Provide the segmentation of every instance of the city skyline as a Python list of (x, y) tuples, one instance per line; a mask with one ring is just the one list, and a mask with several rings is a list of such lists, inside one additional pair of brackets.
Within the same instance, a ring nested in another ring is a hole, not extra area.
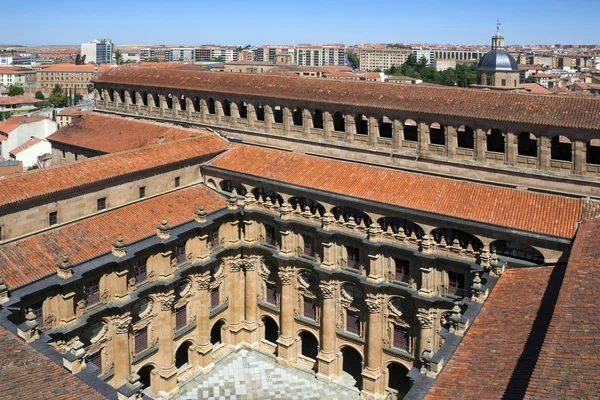
[[(222, 5), (184, 1), (166, 6), (154, 0), (144, 2), (134, 1), (125, 3), (108, 0), (103, 3), (103, 7), (90, 10), (84, 3), (74, 3), (49, 9), (40, 0), (30, 2), (29, 18), (36, 21), (36, 30), (16, 19), (4, 21), (2, 43), (33, 46), (48, 45), (75, 45), (100, 37), (110, 37), (115, 44), (181, 44), (196, 45), (210, 43), (241, 45), (320, 43), (425, 43), (486, 45), (498, 19), (507, 44), (592, 44), (600, 42), (600, 25), (594, 22), (594, 13), (585, 13), (585, 9), (594, 7), (593, 0), (578, 0), (570, 9), (582, 11), (560, 14), (555, 11), (562, 4), (554, 0), (523, 3), (512, 0), (504, 1), (502, 9), (481, 9), (479, 2), (469, 0), (450, 4), (440, 1), (433, 1), (423, 5), (405, 5), (386, 0), (380, 1), (377, 7), (369, 6), (352, 1), (330, 1), (325, 4), (307, 0), (301, 6), (268, 0), (258, 4), (237, 3), (225, 9)], [(19, 5), (13, 3), (4, 5), (5, 15), (18, 14)], [(580, 29), (556, 29), (556, 27), (580, 27)], [(385, 12), (398, 6), (398, 13)], [(64, 29), (56, 30), (57, 22)]]

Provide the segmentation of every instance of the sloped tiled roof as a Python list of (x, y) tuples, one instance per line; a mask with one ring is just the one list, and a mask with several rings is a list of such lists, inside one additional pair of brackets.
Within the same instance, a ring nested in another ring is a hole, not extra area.
[(422, 211), (514, 229), (565, 238), (573, 238), (577, 222), (581, 220), (584, 202), (578, 199), (482, 184), (401, 171), (295, 153), (244, 145), (237, 145), (211, 163), (215, 167), (300, 186)]
[(22, 124), (32, 123), (40, 121), (49, 118), (41, 116), (35, 116), (25, 117), (15, 116), (7, 119), (1, 122), (0, 123), (0, 132), (8, 134), (16, 128)]
[(49, 141), (67, 144), (104, 153), (110, 153), (150, 146), (156, 144), (158, 138), (163, 138), (163, 143), (192, 137), (211, 136), (212, 140), (206, 137), (205, 141), (223, 141), (215, 135), (205, 130), (197, 129), (187, 129), (166, 124), (108, 115), (92, 112), (82, 112), (80, 118), (74, 119), (72, 123), (54, 133), (48, 137)]
[(14, 155), (16, 155), (25, 150), (43, 141), (45, 141), (41, 139), (36, 137), (32, 137), (32, 138), (10, 151), (9, 154)]
[(215, 155), (227, 148), (227, 142), (216, 135), (201, 137), (160, 144), (149, 147), (84, 159), (80, 161), (59, 166), (25, 172), (16, 176), (11, 176), (0, 180), (0, 208), (21, 201), (64, 191), (118, 177), (158, 168), (196, 158)]
[(203, 185), (197, 185), (140, 202), (32, 236), (0, 246), (0, 275), (6, 282), (10, 291), (55, 273), (59, 262), (64, 254), (69, 255), (71, 263), (75, 264), (95, 258), (111, 251), (111, 244), (115, 242), (118, 235), (123, 234), (126, 243), (131, 243), (153, 235), (162, 218), (166, 218), (170, 226), (176, 226), (194, 219), (194, 213), (200, 204), (204, 205), (206, 212), (210, 213), (225, 206), (225, 198)]
[(553, 317), (536, 366), (526, 394), (527, 399), (575, 399), (598, 398), (600, 391), (600, 278), (598, 271), (600, 264), (600, 219), (584, 221), (578, 229)]
[(0, 97), (0, 105), (6, 105), (27, 104), (33, 104), (41, 102), (42, 100), (37, 99), (33, 97), (22, 95), (16, 95), (18, 96)]
[(521, 269), (509, 269), (502, 275), (473, 324), (436, 380), (425, 398), (429, 400), (440, 399), (519, 399), (523, 397), (548, 323), (551, 317), (554, 303), (560, 286), (561, 271), (565, 267), (534, 267)]
[(150, 68), (112, 68), (95, 82), (135, 86), (195, 90), (217, 93), (256, 96), (306, 101), (316, 103), (378, 108), (388, 110), (482, 119), (486, 120), (523, 123), (574, 128), (600, 129), (600, 99), (588, 98), (566, 99), (561, 97), (545, 96), (517, 93), (437, 86), (407, 85), (389, 85), (378, 82), (362, 82), (322, 79), (306, 79), (295, 77), (254, 74), (199, 72), (179, 70), (165, 70)]
[(80, 380), (65, 369), (55, 363), (7, 330), (0, 325), (0, 397), (4, 399), (17, 399), (40, 400), (44, 399), (63, 400), (97, 400), (106, 398)]

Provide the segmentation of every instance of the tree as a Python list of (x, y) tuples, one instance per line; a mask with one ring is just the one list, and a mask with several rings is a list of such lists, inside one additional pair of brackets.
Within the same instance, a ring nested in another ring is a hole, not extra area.
[(56, 122), (56, 111), (57, 110), (53, 109), (52, 116), (52, 121)]
[(24, 94), (24, 90), (23, 88), (18, 86), (10, 85), (8, 95), (11, 96), (23, 95)]
[(52, 91), (52, 92), (49, 97), (50, 103), (55, 107), (63, 107), (67, 105), (67, 97), (62, 88), (59, 84), (56, 84)]
[(44, 95), (41, 91), (38, 91), (36, 92), (34, 97), (39, 100), (45, 100), (45, 96)]
[(87, 88), (88, 94), (92, 93), (94, 90), (94, 85), (91, 83), (87, 85)]
[(75, 64), (77, 65), (81, 65), (85, 64), (86, 59), (86, 55), (81, 56), (80, 54), (77, 54), (75, 60)]
[(424, 68), (426, 67), (428, 63), (426, 58), (423, 56), (422, 56), (419, 61), (417, 66), (419, 67), (417, 68)]
[(118, 65), (122, 65), (124, 62), (124, 58), (122, 53), (120, 50), (116, 50), (115, 54), (114, 55), (116, 64)]
[(77, 93), (77, 94), (74, 95), (74, 103), (75, 105), (80, 103), (83, 99), (83, 95)]
[(355, 69), (359, 69), (360, 65), (360, 63), (359, 59), (355, 53), (349, 52), (347, 54), (348, 61), (354, 70)]

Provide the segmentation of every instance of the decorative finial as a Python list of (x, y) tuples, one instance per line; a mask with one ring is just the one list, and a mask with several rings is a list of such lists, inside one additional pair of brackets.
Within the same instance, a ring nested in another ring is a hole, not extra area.
[(501, 23), (500, 22), (498, 18), (497, 23), (497, 33), (499, 33), (499, 31)]

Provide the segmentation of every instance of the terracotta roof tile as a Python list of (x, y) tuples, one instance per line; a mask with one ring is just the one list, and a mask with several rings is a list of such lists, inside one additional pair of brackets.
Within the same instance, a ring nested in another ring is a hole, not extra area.
[(545, 329), (550, 319), (559, 288), (564, 267), (535, 267), (529, 268), (507, 270), (500, 278), (481, 311), (424, 399), (522, 399), (536, 359), (536, 352), (544, 338)]
[(0, 105), (5, 105), (28, 104), (33, 104), (41, 102), (42, 101), (33, 97), (22, 95), (17, 95), (19, 96), (0, 97)]
[(583, 222), (578, 229), (552, 320), (530, 383), (525, 397), (531, 399), (598, 398), (600, 391), (600, 302), (600, 276), (597, 271), (600, 266), (600, 218)]
[(356, 107), (372, 107), (387, 110), (483, 119), (493, 121), (517, 122), (550, 126), (591, 129), (600, 129), (600, 99), (588, 98), (567, 98), (498, 91), (484, 91), (475, 89), (414, 85), (388, 85), (382, 82), (362, 82), (339, 80), (308, 80), (297, 77), (279, 76), (275, 75), (201, 72), (144, 68), (112, 68), (95, 81), (100, 84), (107, 83), (163, 88), (175, 88), (216, 93), (245, 95), (296, 100), (337, 105), (348, 105)]
[(4, 328), (0, 326), (0, 372), (0, 396), (4, 399), (24, 399), (35, 400), (39, 399), (74, 400), (97, 400), (106, 398), (84, 383), (68, 371), (46, 357)]
[(71, 116), (80, 115), (83, 113), (85, 113), (85, 111), (82, 111), (82, 109), (78, 107), (70, 107), (62, 110), (56, 115), (59, 116)]
[(41, 116), (32, 116), (30, 117), (11, 117), (1, 122), (0, 123), (0, 131), (7, 134), (11, 132), (19, 126), (24, 123), (31, 123), (40, 121), (49, 118)]
[[(163, 138), (163, 143), (187, 138), (204, 136), (208, 144), (211, 140), (220, 141), (215, 135), (205, 130), (197, 129), (186, 129), (168, 124), (137, 120), (130, 118), (126, 118), (91, 112), (80, 112), (81, 117), (74, 119), (72, 123), (60, 129), (48, 137), (49, 141), (62, 143), (106, 153), (110, 153), (150, 146), (157, 143), (158, 138)], [(213, 139), (206, 137), (210, 135)]]
[(6, 282), (10, 291), (55, 273), (56, 266), (64, 254), (68, 254), (71, 262), (75, 264), (95, 258), (111, 251), (111, 244), (115, 242), (119, 233), (123, 234), (126, 243), (132, 243), (153, 235), (162, 218), (166, 218), (170, 226), (176, 226), (192, 220), (199, 205), (203, 204), (207, 213), (223, 208), (225, 204), (224, 197), (202, 185), (197, 185), (137, 203), (83, 220), (0, 246), (0, 275)]
[(17, 202), (63, 191), (110, 179), (185, 161), (191, 161), (200, 157), (205, 158), (223, 151), (227, 148), (227, 142), (216, 135), (207, 136), (160, 144), (149, 147), (95, 157), (64, 165), (24, 172), (17, 176), (11, 176), (0, 180), (0, 207), (9, 205)]
[(565, 238), (570, 238), (574, 235), (577, 221), (581, 220), (584, 204), (582, 200), (565, 197), (431, 176), (300, 154), (245, 145), (237, 145), (210, 164), (214, 167), (296, 185), (417, 210), (514, 229)]
[(15, 155), (45, 140), (43, 140), (36, 137), (33, 137), (27, 141), (19, 146), (10, 151), (9, 154), (14, 155)]

